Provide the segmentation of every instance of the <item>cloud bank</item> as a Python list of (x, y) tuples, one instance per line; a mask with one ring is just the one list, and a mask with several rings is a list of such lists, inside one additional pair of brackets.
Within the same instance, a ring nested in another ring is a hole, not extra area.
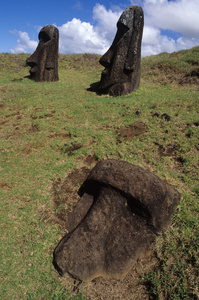
[[(172, 52), (184, 49), (188, 49), (193, 47), (199, 45), (199, 0), (178, 0), (174, 1), (162, 0), (143, 0), (143, 8), (145, 16), (145, 24), (143, 36), (142, 56), (145, 56), (157, 54), (161, 52)], [(134, 1), (131, 1), (132, 6)]]
[(15, 34), (19, 36), (19, 40), (18, 38), (16, 47), (10, 50), (12, 54), (13, 53), (20, 53), (33, 52), (36, 48), (38, 43), (37, 42), (37, 41), (30, 40), (28, 33), (15, 30), (9, 33)]
[(80, 20), (75, 18), (59, 27), (60, 43), (59, 49), (60, 53), (70, 54), (71, 53), (92, 53), (103, 54), (109, 47), (115, 35), (116, 31), (116, 24), (122, 12), (121, 10), (113, 12), (112, 10), (108, 10), (102, 5), (96, 4), (93, 10), (93, 20), (98, 25), (94, 26), (87, 22), (83, 22)]
[[(145, 17), (145, 21), (142, 44), (142, 56), (154, 55), (163, 52), (172, 52), (184, 49), (188, 49), (193, 47), (199, 45), (199, 0), (178, 0), (174, 1), (162, 0), (153, 0), (135, 1), (131, 0), (129, 5), (139, 5), (143, 7)], [(118, 8), (108, 10), (102, 5), (96, 4), (93, 9), (93, 22), (95, 26), (88, 22), (84, 22), (79, 19), (74, 18), (61, 26), (57, 26), (59, 30), (60, 37), (59, 52), (63, 54), (80, 53), (94, 53), (102, 55), (108, 49), (112, 42), (116, 32), (116, 24), (123, 10)], [(19, 36), (16, 47), (11, 49), (11, 53), (19, 53), (23, 52), (27, 53), (34, 52), (38, 42), (30, 39), (28, 33), (14, 30)]]

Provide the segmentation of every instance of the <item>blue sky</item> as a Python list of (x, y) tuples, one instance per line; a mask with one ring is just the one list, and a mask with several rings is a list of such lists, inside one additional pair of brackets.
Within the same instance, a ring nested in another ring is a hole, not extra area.
[(59, 49), (60, 53), (94, 53), (103, 54), (112, 43), (116, 30), (116, 23), (123, 10), (130, 5), (141, 5), (144, 11), (145, 22), (142, 46), (142, 56), (157, 54), (161, 52), (172, 52), (193, 47), (199, 45), (199, 0), (127, 0), (123, 1), (119, 0), (101, 0), (97, 1), (91, 0), (80, 0), (66, 1), (58, 0), (54, 1), (50, 0), (36, 0), (32, 1), (18, 0), (12, 0), (10, 1), (5, 1), (1, 4), (0, 17), (1, 22), (0, 31), (0, 52), (21, 53), (21, 52), (30, 53), (34, 52), (38, 42), (38, 33), (41, 28), (46, 25), (54, 25), (58, 27), (60, 34), (60, 42)]

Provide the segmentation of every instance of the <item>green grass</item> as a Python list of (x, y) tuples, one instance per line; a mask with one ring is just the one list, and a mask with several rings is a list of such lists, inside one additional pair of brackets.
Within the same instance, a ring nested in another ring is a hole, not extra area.
[[(66, 290), (52, 265), (52, 252), (63, 234), (58, 223), (52, 222), (52, 218), (61, 207), (55, 209), (52, 199), (53, 195), (52, 186), (57, 179), (64, 180), (69, 172), (83, 167), (85, 158), (94, 155), (99, 159), (115, 158), (125, 160), (150, 170), (176, 187), (182, 196), (170, 228), (156, 240), (156, 253), (160, 266), (149, 274), (143, 274), (142, 280), (148, 284), (150, 294), (156, 299), (198, 299), (199, 293), (197, 282), (199, 266), (198, 254), (199, 250), (199, 206), (198, 202), (199, 190), (198, 180), (199, 158), (199, 136), (198, 123), (199, 101), (198, 76), (194, 75), (199, 64), (199, 46), (190, 50), (144, 58), (142, 62), (142, 76), (140, 88), (134, 93), (121, 97), (99, 96), (86, 90), (93, 83), (99, 81), (102, 68), (98, 63), (99, 55), (59, 55), (59, 81), (51, 83), (36, 83), (26, 78), (29, 68), (24, 64), (27, 54), (13, 55), (5, 53), (0, 54), (0, 99), (1, 119), (0, 123), (1, 137), (0, 145), (1, 173), (0, 185), (1, 201), (1, 261), (1, 299), (85, 299), (81, 293), (77, 297)], [(122, 130), (130, 125), (134, 128), (144, 123), (146, 131), (129, 139), (121, 135)], [(162, 113), (166, 113), (172, 117), (169, 122), (161, 118)], [(136, 110), (140, 110), (141, 114), (137, 115)], [(75, 146), (77, 150), (69, 150)], [(160, 117), (154, 116), (157, 112)]]
[(188, 51), (184, 50), (177, 52), (173, 52), (172, 54), (164, 53), (154, 56), (147, 57), (143, 58), (144, 71), (146, 80), (153, 81), (154, 83), (163, 85), (174, 84), (174, 83), (179, 85), (188, 84), (199, 84), (199, 66), (198, 61), (199, 51), (199, 47), (194, 47)]

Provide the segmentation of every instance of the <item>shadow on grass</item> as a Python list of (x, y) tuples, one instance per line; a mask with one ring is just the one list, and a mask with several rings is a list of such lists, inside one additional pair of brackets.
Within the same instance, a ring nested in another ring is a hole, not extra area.
[(95, 82), (89, 85), (91, 86), (88, 88), (87, 87), (87, 91), (94, 92), (98, 95), (101, 96), (99, 95), (104, 95), (108, 93), (107, 90), (106, 88), (106, 90), (104, 89), (105, 90), (100, 89), (100, 81), (96, 82)]

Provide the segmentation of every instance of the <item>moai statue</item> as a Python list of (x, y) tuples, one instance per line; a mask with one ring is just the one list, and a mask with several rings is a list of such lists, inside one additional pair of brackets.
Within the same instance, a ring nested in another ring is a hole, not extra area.
[(35, 51), (26, 61), (27, 65), (31, 67), (30, 71), (30, 78), (38, 82), (43, 81), (58, 81), (58, 51), (59, 35), (59, 31), (54, 25), (48, 25), (43, 27), (39, 33), (38, 37), (39, 39), (39, 43)]
[(99, 61), (101, 65), (105, 67), (101, 75), (101, 79), (98, 92), (109, 94), (113, 96), (117, 96), (124, 95), (136, 90), (139, 86), (140, 81), (141, 65), (141, 45), (143, 29), (144, 19), (143, 11), (141, 7), (137, 6), (128, 6), (124, 11), (120, 17), (117, 24), (117, 32), (113, 42), (111, 46), (107, 52), (101, 57)]
[(177, 190), (154, 174), (137, 166), (131, 164), (125, 161), (113, 160), (105, 160), (100, 162), (93, 168), (85, 181), (79, 190), (80, 199), (73, 211), (69, 214), (66, 223), (66, 227), (69, 233), (64, 236), (55, 249), (53, 263), (60, 275), (68, 274), (73, 278), (83, 281), (90, 281), (99, 276), (111, 278), (122, 278), (131, 270), (138, 258), (147, 251), (159, 232), (163, 231), (169, 224), (172, 216), (179, 201), (180, 195)]

